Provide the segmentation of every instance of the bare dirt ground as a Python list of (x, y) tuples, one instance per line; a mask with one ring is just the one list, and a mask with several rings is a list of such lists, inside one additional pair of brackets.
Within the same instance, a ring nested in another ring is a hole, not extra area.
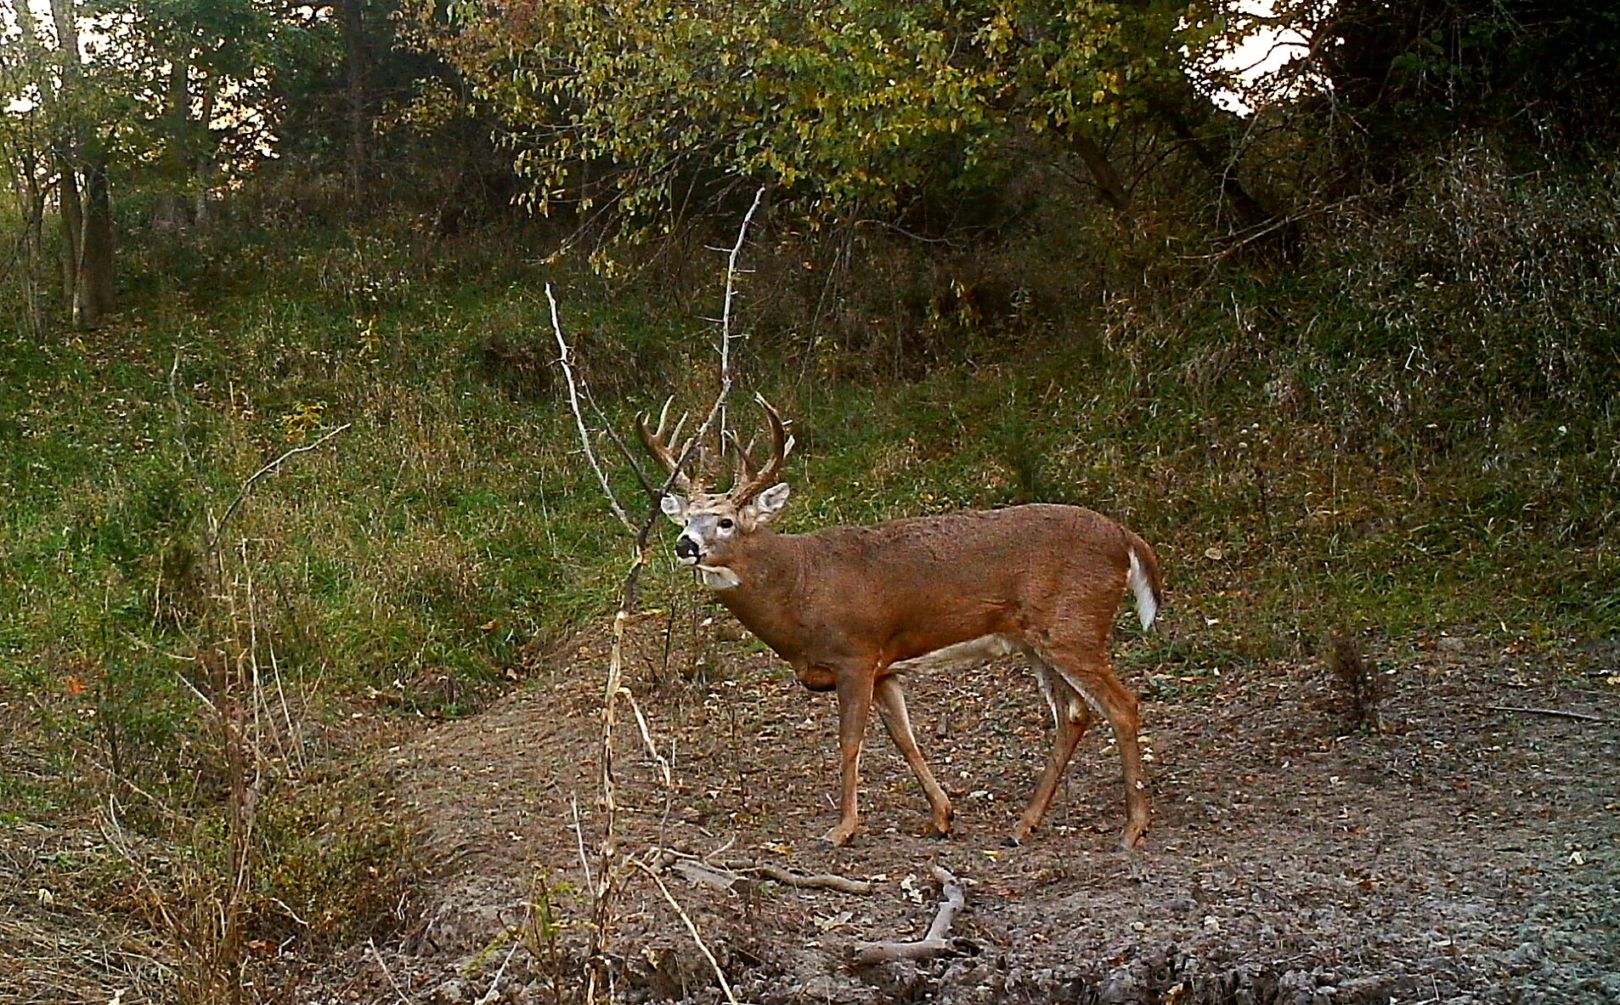
[[(1382, 733), (1342, 736), (1327, 670), (1306, 661), (1220, 669), (1169, 664), (1125, 675), (1142, 694), (1156, 816), (1147, 850), (1129, 855), (1112, 849), (1123, 818), (1119, 760), (1102, 725), (1084, 740), (1046, 828), (1022, 849), (1002, 845), (1040, 769), (1049, 727), (1031, 675), (1013, 663), (913, 680), (908, 687), (922, 745), (957, 805), (957, 835), (946, 841), (922, 836), (927, 804), (885, 736), (874, 726), (863, 763), (863, 831), (850, 848), (832, 849), (816, 839), (834, 819), (836, 709), (830, 697), (802, 692), (783, 665), (742, 638), (666, 646), (662, 619), (649, 616), (634, 627), (626, 678), (674, 775), (666, 789), (626, 706), (617, 731), (618, 861), (743, 860), (874, 881), (867, 895), (799, 888), (748, 876), (724, 889), (664, 867), (659, 874), (712, 953), (736, 1000), (757, 1002), (1620, 1003), (1620, 673), (1614, 648), (1562, 655), (1446, 636), (1373, 654), (1389, 687)], [(420, 809), (444, 866), (418, 925), (392, 944), (358, 948), (298, 982), (300, 1001), (547, 1002), (579, 998), (590, 914), (586, 865), (599, 876), (601, 704), (607, 645), (594, 639), (568, 647), (528, 686), (478, 716), (444, 725), (390, 754), (404, 797)], [(727, 991), (649, 872), (627, 867), (613, 910), (603, 973), (618, 1001), (725, 1001)], [(849, 964), (853, 941), (919, 938), (936, 911), (936, 863), (968, 883), (953, 954), (921, 963)], [(1559, 710), (1598, 718), (1570, 718), (1522, 709)]]

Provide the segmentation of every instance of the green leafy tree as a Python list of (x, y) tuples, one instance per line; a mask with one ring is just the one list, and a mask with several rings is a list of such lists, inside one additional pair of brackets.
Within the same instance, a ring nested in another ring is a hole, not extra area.
[[(1007, 172), (1032, 144), (1081, 164), (1107, 203), (1124, 212), (1131, 206), (1130, 185), (1108, 150), (1121, 131), (1166, 128), (1229, 176), (1204, 127), (1218, 114), (1192, 78), (1190, 57), (1230, 38), (1233, 22), (1205, 3), (987, 0), (906, 4), (769, 0), (746, 6), (649, 0), (513, 2), (420, 0), (407, 8), (428, 43), (468, 78), (504, 121), (517, 169), (533, 182), (529, 203), (542, 213), (567, 204), (586, 212), (605, 207), (636, 238), (666, 230), (696, 202), (725, 194), (728, 180), (767, 181), (812, 222), (855, 212), (895, 213), (918, 200), (959, 194)], [(1259, 203), (1248, 197), (1242, 207), (1253, 216)]]

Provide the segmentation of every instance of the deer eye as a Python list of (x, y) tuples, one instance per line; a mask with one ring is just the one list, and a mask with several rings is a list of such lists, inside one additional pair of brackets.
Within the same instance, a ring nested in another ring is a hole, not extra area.
[(729, 530), (734, 528), (735, 522), (730, 518), (722, 518), (718, 523), (719, 528), (723, 530)]

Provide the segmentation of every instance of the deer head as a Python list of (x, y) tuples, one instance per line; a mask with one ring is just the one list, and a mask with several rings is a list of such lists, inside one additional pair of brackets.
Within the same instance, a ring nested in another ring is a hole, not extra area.
[(755, 463), (751, 451), (734, 436), (730, 437), (735, 466), (733, 486), (724, 493), (708, 493), (701, 474), (689, 476), (682, 470), (681, 460), (694, 451), (690, 440), (674, 448), (686, 417), (682, 416), (668, 436), (665, 432), (669, 408), (667, 402), (654, 429), (650, 427), (645, 414), (637, 421), (641, 437), (650, 453), (671, 476), (681, 494), (667, 493), (660, 502), (663, 512), (682, 529), (674, 549), (678, 560), (699, 570), (708, 586), (723, 589), (738, 585), (737, 577), (729, 571), (727, 559), (739, 542), (774, 519), (783, 510), (790, 494), (789, 485), (776, 480), (795, 443), (778, 411), (760, 395), (755, 397), (767, 416), (772, 444), (771, 458), (762, 466)]

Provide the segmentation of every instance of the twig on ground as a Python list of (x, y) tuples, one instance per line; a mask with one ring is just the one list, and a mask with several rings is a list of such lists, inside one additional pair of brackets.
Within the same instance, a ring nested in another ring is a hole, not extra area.
[(852, 962), (857, 966), (865, 966), (888, 961), (927, 959), (954, 951), (957, 947), (956, 941), (946, 938), (957, 914), (965, 905), (965, 893), (961, 882), (943, 867), (935, 866), (932, 873), (941, 885), (943, 897), (935, 917), (926, 934), (921, 940), (910, 942), (855, 942)]
[(811, 874), (799, 873), (772, 863), (760, 863), (749, 860), (726, 861), (725, 867), (739, 871), (753, 872), (771, 880), (793, 887), (823, 889), (854, 895), (866, 895), (872, 892), (873, 884), (868, 881), (854, 879), (834, 874)]
[(658, 887), (664, 897), (680, 918), (699, 949), (709, 962), (716, 975), (727, 1000), (733, 1005), (740, 1005), (719, 963), (703, 939), (695, 924), (676, 899), (658, 874), (644, 862), (637, 859), (632, 861), (634, 865), (650, 877)]
[(590, 866), (584, 843), (583, 833), (578, 808), (576, 794), (570, 794), (570, 804), (573, 826), (576, 838), (578, 854), (586, 880), (586, 889), (595, 891), (595, 883)]
[(660, 820), (657, 842), (659, 846), (663, 845), (675, 789), (673, 778), (673, 761), (675, 754), (675, 739), (670, 739), (670, 754), (667, 759), (658, 749), (646, 718), (631, 692), (627, 688), (623, 690), (623, 696), (630, 705), (646, 749), (659, 768), (664, 799), (663, 811)]
[(1538, 715), (1576, 720), (1602, 723), (1607, 721), (1604, 717), (1590, 714), (1560, 709), (1514, 706), (1501, 706), (1493, 705), (1486, 708), (1490, 711)]
[(510, 948), (507, 953), (485, 993), (477, 1000), (476, 1005), (489, 1005), (499, 997), (499, 982), (504, 975), (512, 957), (522, 940), (514, 935)]
[(399, 1001), (405, 1005), (410, 1005), (410, 1000), (396, 981), (372, 939), (368, 938), (367, 947), (397, 996)]

